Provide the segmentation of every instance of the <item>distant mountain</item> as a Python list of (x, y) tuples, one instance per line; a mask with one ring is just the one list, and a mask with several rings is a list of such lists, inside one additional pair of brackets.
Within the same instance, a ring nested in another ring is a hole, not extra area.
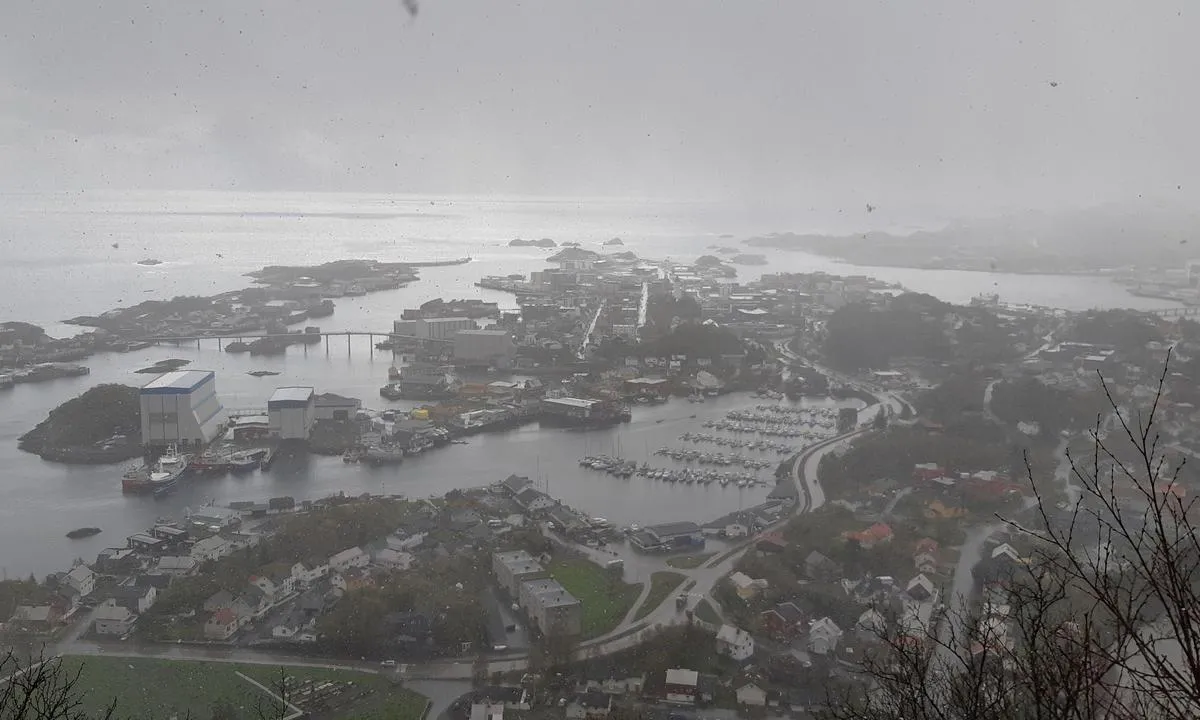
[(844, 259), (857, 264), (1025, 272), (1081, 272), (1123, 267), (1177, 267), (1189, 260), (1200, 259), (1200, 213), (1181, 208), (1159, 206), (1127, 207), (1103, 206), (1084, 211), (1054, 213), (1034, 212), (997, 218), (956, 222), (942, 229), (901, 235), (879, 232), (840, 236), (777, 234), (747, 239), (747, 245), (798, 250)]

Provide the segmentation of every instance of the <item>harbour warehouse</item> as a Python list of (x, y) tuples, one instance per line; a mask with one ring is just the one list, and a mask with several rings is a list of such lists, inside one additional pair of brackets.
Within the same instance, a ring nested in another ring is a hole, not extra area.
[(165, 447), (171, 445), (182, 447), (201, 447), (210, 443), (216, 438), (226, 419), (226, 414), (216, 392), (215, 375), (213, 371), (188, 370), (170, 372), (159, 376), (142, 387), (139, 393), (142, 437), (143, 445), (150, 447)]

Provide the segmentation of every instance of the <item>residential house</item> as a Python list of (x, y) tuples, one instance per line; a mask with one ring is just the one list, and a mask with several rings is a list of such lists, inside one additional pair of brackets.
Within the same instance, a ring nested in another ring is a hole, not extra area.
[(390, 547), (384, 547), (374, 553), (373, 560), (374, 563), (383, 567), (396, 570), (408, 570), (412, 565), (414, 558), (412, 554), (408, 552), (395, 550)]
[(744, 601), (748, 601), (759, 595), (762, 590), (769, 586), (767, 579), (753, 579), (739, 571), (731, 574), (729, 579), (733, 585), (738, 596)]
[(914, 566), (917, 572), (928, 575), (937, 573), (938, 569), (938, 564), (936, 556), (928, 553), (919, 553), (913, 556)]
[(819, 655), (826, 655), (835, 651), (842, 636), (843, 632), (831, 618), (823, 617), (813, 622), (809, 629), (809, 650)]
[(725, 525), (723, 531), (724, 536), (728, 538), (735, 538), (744, 537), (749, 534), (749, 529), (746, 524), (739, 522), (735, 522)]
[(399, 552), (408, 552), (420, 547), (424, 542), (428, 534), (422, 531), (409, 533), (402, 530), (398, 530), (386, 537), (386, 545), (388, 549)]
[(316, 642), (317, 636), (315, 631), (316, 619), (307, 615), (302, 611), (296, 610), (281, 621), (272, 629), (272, 637), (276, 639), (300, 643), (309, 643)]
[(261, 591), (266, 602), (270, 603), (274, 601), (278, 593), (278, 590), (274, 582), (269, 577), (256, 575), (249, 578), (248, 583)]
[(127, 574), (137, 569), (140, 563), (140, 559), (136, 551), (131, 548), (106, 548), (98, 553), (94, 568), (96, 572), (113, 575)]
[(936, 588), (931, 580), (925, 574), (918, 574), (906, 585), (905, 592), (914, 600), (918, 602), (926, 602), (932, 599), (936, 592)]
[(85, 565), (80, 564), (74, 567), (64, 578), (65, 583), (77, 593), (81, 598), (89, 595), (95, 590), (95, 575), (93, 571)]
[(359, 547), (351, 547), (334, 555), (329, 558), (328, 565), (331, 571), (343, 571), (353, 568), (361, 568), (365, 567), (369, 564), (370, 560), (369, 556)]
[(344, 592), (371, 587), (375, 587), (377, 584), (375, 578), (368, 572), (360, 568), (352, 568), (342, 572), (336, 572), (330, 577), (331, 586)]
[(138, 617), (126, 607), (110, 600), (96, 608), (92, 615), (96, 634), (104, 636), (123, 636), (128, 634)]
[(923, 513), (926, 518), (943, 520), (948, 519), (956, 519), (964, 517), (968, 514), (967, 509), (957, 506), (947, 505), (939, 500), (933, 500), (926, 508)]
[(876, 523), (866, 529), (856, 532), (849, 532), (844, 535), (847, 539), (856, 541), (864, 548), (870, 548), (880, 544), (887, 543), (891, 541), (894, 535), (893, 531), (890, 526), (884, 523)]
[(673, 668), (667, 670), (665, 676), (664, 698), (666, 702), (684, 705), (695, 705), (697, 698), (697, 684), (699, 674), (696, 670)]
[(295, 584), (301, 587), (308, 587), (328, 575), (330, 571), (329, 565), (325, 563), (312, 563), (296, 562), (291, 569), (291, 573)]
[(725, 624), (721, 626), (716, 636), (716, 650), (718, 654), (725, 655), (738, 662), (744, 662), (753, 656), (755, 647), (753, 639), (749, 632), (732, 625)]
[(43, 633), (51, 631), (60, 620), (61, 614), (53, 605), (39, 605), (35, 606), (23, 605), (18, 605), (9, 621), (9, 624), (32, 632)]
[(528, 711), (530, 707), (530, 693), (522, 687), (505, 686), (489, 686), (478, 692), (477, 696), (493, 703), (502, 704), (505, 710), (512, 711)]
[(600, 720), (608, 717), (612, 704), (612, 698), (607, 694), (596, 690), (583, 693), (576, 694), (568, 704), (566, 708), (565, 717), (569, 720)]
[(1007, 561), (1016, 564), (1022, 563), (1022, 559), (1019, 553), (1009, 543), (1001, 543), (992, 550), (990, 557), (994, 560)]
[(759, 707), (764, 707), (767, 703), (767, 695), (766, 691), (754, 683), (747, 683), (736, 690), (737, 703), (742, 706)]
[(914, 548), (914, 554), (920, 554), (924, 553), (936, 556), (939, 550), (939, 543), (934, 539), (926, 537), (918, 541)]
[(157, 572), (167, 575), (178, 576), (188, 576), (194, 574), (198, 571), (200, 563), (196, 558), (189, 555), (190, 556), (163, 556), (158, 559), (155, 568)]
[(529, 487), (516, 495), (515, 500), (518, 505), (528, 513), (535, 513), (548, 510), (552, 508), (556, 505), (555, 501), (547, 495), (533, 487)]
[(190, 551), (190, 556), (200, 562), (215, 561), (231, 553), (232, 551), (232, 546), (227, 540), (218, 535), (214, 535), (198, 541), (193, 544)]
[(212, 614), (204, 626), (204, 636), (209, 639), (223, 641), (230, 639), (237, 631), (240, 625), (240, 619), (237, 613), (231, 608), (221, 608)]
[(287, 570), (274, 569), (267, 576), (275, 588), (275, 595), (276, 601), (292, 596), (297, 592), (296, 581), (295, 577)]
[(763, 612), (760, 616), (763, 628), (771, 637), (781, 641), (789, 641), (798, 635), (802, 630), (804, 617), (803, 613), (795, 603), (789, 602), (780, 602), (774, 607)]
[(810, 579), (821, 581), (833, 581), (841, 577), (842, 571), (840, 565), (822, 553), (814, 550), (805, 559), (805, 572)]
[(111, 601), (118, 605), (126, 608), (131, 612), (139, 615), (143, 614), (152, 607), (157, 597), (157, 588), (153, 586), (141, 586), (135, 585), (122, 585), (113, 589)]
[(503, 720), (505, 707), (503, 703), (480, 702), (471, 704), (469, 720)]
[(862, 635), (871, 638), (881, 638), (887, 627), (887, 621), (881, 612), (875, 608), (870, 608), (863, 612), (855, 623), (855, 630)]

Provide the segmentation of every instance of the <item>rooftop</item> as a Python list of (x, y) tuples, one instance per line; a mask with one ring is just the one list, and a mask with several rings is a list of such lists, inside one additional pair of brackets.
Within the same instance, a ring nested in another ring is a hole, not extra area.
[(164, 373), (142, 387), (142, 392), (157, 393), (184, 393), (193, 391), (209, 380), (215, 377), (213, 371), (187, 370)]
[(574, 407), (587, 409), (599, 403), (599, 400), (568, 397), (560, 398), (547, 398), (543, 401), (545, 402)]
[(297, 386), (293, 387), (281, 387), (276, 389), (272, 394), (268, 403), (285, 402), (307, 402), (314, 396), (314, 391), (312, 387), (304, 387)]
[(681, 535), (697, 533), (701, 531), (700, 527), (696, 523), (687, 521), (675, 522), (656, 525), (646, 527), (645, 529), (653, 533), (660, 538)]

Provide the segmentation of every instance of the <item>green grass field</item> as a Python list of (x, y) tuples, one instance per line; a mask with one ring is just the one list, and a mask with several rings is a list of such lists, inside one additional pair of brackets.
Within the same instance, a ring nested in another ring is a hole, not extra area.
[(603, 635), (617, 626), (641, 593), (642, 584), (626, 584), (616, 575), (585, 559), (568, 558), (554, 561), (549, 568), (551, 575), (582, 603), (582, 638), (587, 639)]
[(696, 619), (712, 624), (717, 624), (721, 623), (721, 618), (711, 604), (707, 599), (701, 599), (697, 604), (694, 611)]
[[(245, 720), (257, 718), (256, 709), (271, 707), (272, 700), (259, 689), (236, 674), (240, 672), (268, 687), (275, 688), (280, 676), (278, 666), (136, 658), (89, 657), (68, 657), (63, 660), (64, 668), (72, 673), (79, 669), (79, 688), (85, 699), (85, 711), (98, 714), (116, 699), (116, 718), (169, 718), (173, 716), (205, 719), (211, 716), (214, 703), (225, 701), (231, 704)], [(354, 692), (344, 694), (323, 717), (370, 718), (404, 720), (419, 720), (425, 706), (425, 698), (416, 693), (394, 686), (385, 679), (374, 674), (301, 667), (285, 667), (286, 674), (301, 680), (354, 682)]]
[(681, 569), (692, 569), (700, 567), (708, 560), (716, 556), (717, 553), (707, 553), (686, 555), (671, 557), (666, 561), (668, 566)]
[(651, 574), (651, 588), (644, 601), (635, 613), (634, 620), (640, 620), (654, 610), (680, 586), (686, 578), (684, 574), (667, 571), (659, 571)]

